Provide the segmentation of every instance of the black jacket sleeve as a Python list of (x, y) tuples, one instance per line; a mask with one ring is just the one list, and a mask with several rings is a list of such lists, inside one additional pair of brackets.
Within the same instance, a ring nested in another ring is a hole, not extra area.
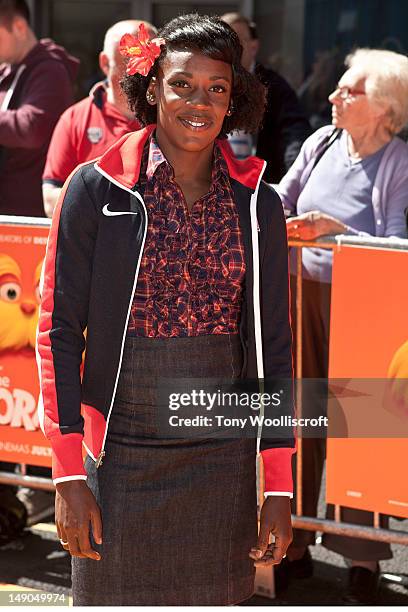
[(42, 293), (37, 345), (43, 412), (42, 428), (53, 449), (53, 478), (84, 475), (82, 460), (81, 443), (83, 432), (83, 418), (81, 414), (81, 389), (80, 370), (82, 355), (85, 345), (84, 331), (87, 325), (89, 298), (92, 274), (92, 262), (97, 230), (97, 212), (83, 178), (83, 168), (80, 168), (67, 180), (54, 213), (48, 241), (43, 273)]
[[(280, 399), (279, 406), (265, 406), (265, 418), (288, 417), (294, 416), (294, 398), (292, 352), (292, 336), (290, 322), (290, 308), (287, 235), (283, 209), (279, 196), (271, 187), (262, 183), (259, 195), (258, 213), (264, 235), (261, 239), (262, 248), (260, 253), (261, 297), (261, 310), (264, 370), (264, 389), (269, 395), (276, 394)], [(260, 444), (263, 459), (265, 491), (276, 494), (291, 495), (293, 491), (292, 471), (291, 467), (292, 457), (296, 447), (295, 431), (291, 424), (272, 427), (264, 424)]]

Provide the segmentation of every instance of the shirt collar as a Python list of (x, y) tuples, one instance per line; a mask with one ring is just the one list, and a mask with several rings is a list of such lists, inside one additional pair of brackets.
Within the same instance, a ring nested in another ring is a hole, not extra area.
[(152, 134), (149, 145), (148, 159), (147, 164), (146, 175), (148, 179), (151, 179), (154, 174), (159, 166), (164, 163), (170, 169), (170, 165), (161, 150), (158, 144), (154, 134)]
[[(150, 140), (148, 153), (148, 157), (146, 171), (146, 176), (148, 180), (152, 178), (160, 165), (165, 164), (167, 170), (173, 173), (173, 170), (171, 166), (161, 150), (153, 133)], [(216, 188), (222, 175), (228, 175), (228, 168), (226, 162), (220, 149), (216, 141), (214, 148), (214, 154), (210, 189), (211, 191)]]

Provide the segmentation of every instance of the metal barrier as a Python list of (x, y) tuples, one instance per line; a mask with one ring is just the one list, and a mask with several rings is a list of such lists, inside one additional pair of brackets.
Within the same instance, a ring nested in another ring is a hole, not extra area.
[[(371, 540), (408, 545), (408, 532), (380, 528), (380, 513), (374, 513), (374, 523), (373, 527), (349, 524), (341, 522), (340, 506), (335, 506), (335, 520), (324, 519), (302, 516), (302, 438), (298, 437), (297, 466), (296, 514), (291, 516), (293, 527), (301, 529), (362, 538)], [(289, 245), (297, 248), (296, 314), (297, 318), (297, 332), (296, 377), (300, 380), (302, 376), (302, 249), (306, 247), (315, 247), (331, 249), (335, 249), (343, 245), (363, 246), (374, 249), (401, 250), (408, 251), (408, 240), (394, 238), (354, 237), (342, 235), (331, 237), (326, 237), (312, 241), (290, 240)], [(16, 486), (23, 486), (45, 490), (55, 490), (51, 479), (32, 476), (26, 474), (26, 464), (19, 464), (21, 474), (0, 471), (0, 483)], [(48, 219), (0, 216), (0, 223), (7, 223), (14, 225), (31, 223), (45, 226), (51, 224)], [(301, 416), (302, 404), (302, 390), (301, 385), (297, 385), (297, 395), (296, 399), (298, 415)]]
[(26, 464), (15, 464), (21, 472), (21, 474), (9, 472), (0, 471), (0, 484), (6, 484), (12, 486), (20, 486), (43, 490), (54, 491), (55, 487), (51, 479), (43, 477), (31, 476), (26, 474)]
[[(297, 441), (296, 497), (296, 514), (292, 516), (292, 527), (312, 531), (317, 531), (390, 543), (408, 545), (408, 532), (380, 528), (380, 513), (374, 512), (373, 527), (345, 523), (341, 522), (341, 506), (335, 504), (335, 520), (317, 518), (302, 516), (302, 439), (300, 436)], [(333, 250), (343, 245), (354, 246), (385, 250), (397, 250), (408, 251), (408, 239), (392, 238), (358, 237), (343, 235), (321, 237), (313, 241), (289, 240), (289, 246), (297, 248), (296, 261), (296, 317), (297, 321), (296, 334), (296, 377), (299, 381), (302, 377), (302, 248), (313, 247), (325, 248)], [(296, 391), (296, 400), (297, 416), (302, 417), (302, 385), (298, 384)]]

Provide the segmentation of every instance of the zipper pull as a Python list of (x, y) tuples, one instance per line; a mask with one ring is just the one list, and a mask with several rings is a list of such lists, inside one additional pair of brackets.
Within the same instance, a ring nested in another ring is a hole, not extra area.
[(104, 456), (105, 456), (105, 452), (106, 451), (102, 450), (99, 455), (96, 462), (96, 468), (98, 468), (102, 465)]

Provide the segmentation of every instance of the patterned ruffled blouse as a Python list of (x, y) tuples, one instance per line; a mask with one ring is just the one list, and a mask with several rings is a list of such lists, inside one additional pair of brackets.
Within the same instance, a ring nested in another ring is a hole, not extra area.
[(226, 163), (219, 148), (215, 145), (210, 191), (194, 203), (190, 212), (180, 187), (174, 180), (174, 173), (153, 136), (144, 149), (141, 170), (141, 185), (149, 219), (146, 240), (128, 326), (128, 334), (156, 338), (237, 333), (240, 317), (243, 281), (245, 272), (244, 249), (238, 217)]

